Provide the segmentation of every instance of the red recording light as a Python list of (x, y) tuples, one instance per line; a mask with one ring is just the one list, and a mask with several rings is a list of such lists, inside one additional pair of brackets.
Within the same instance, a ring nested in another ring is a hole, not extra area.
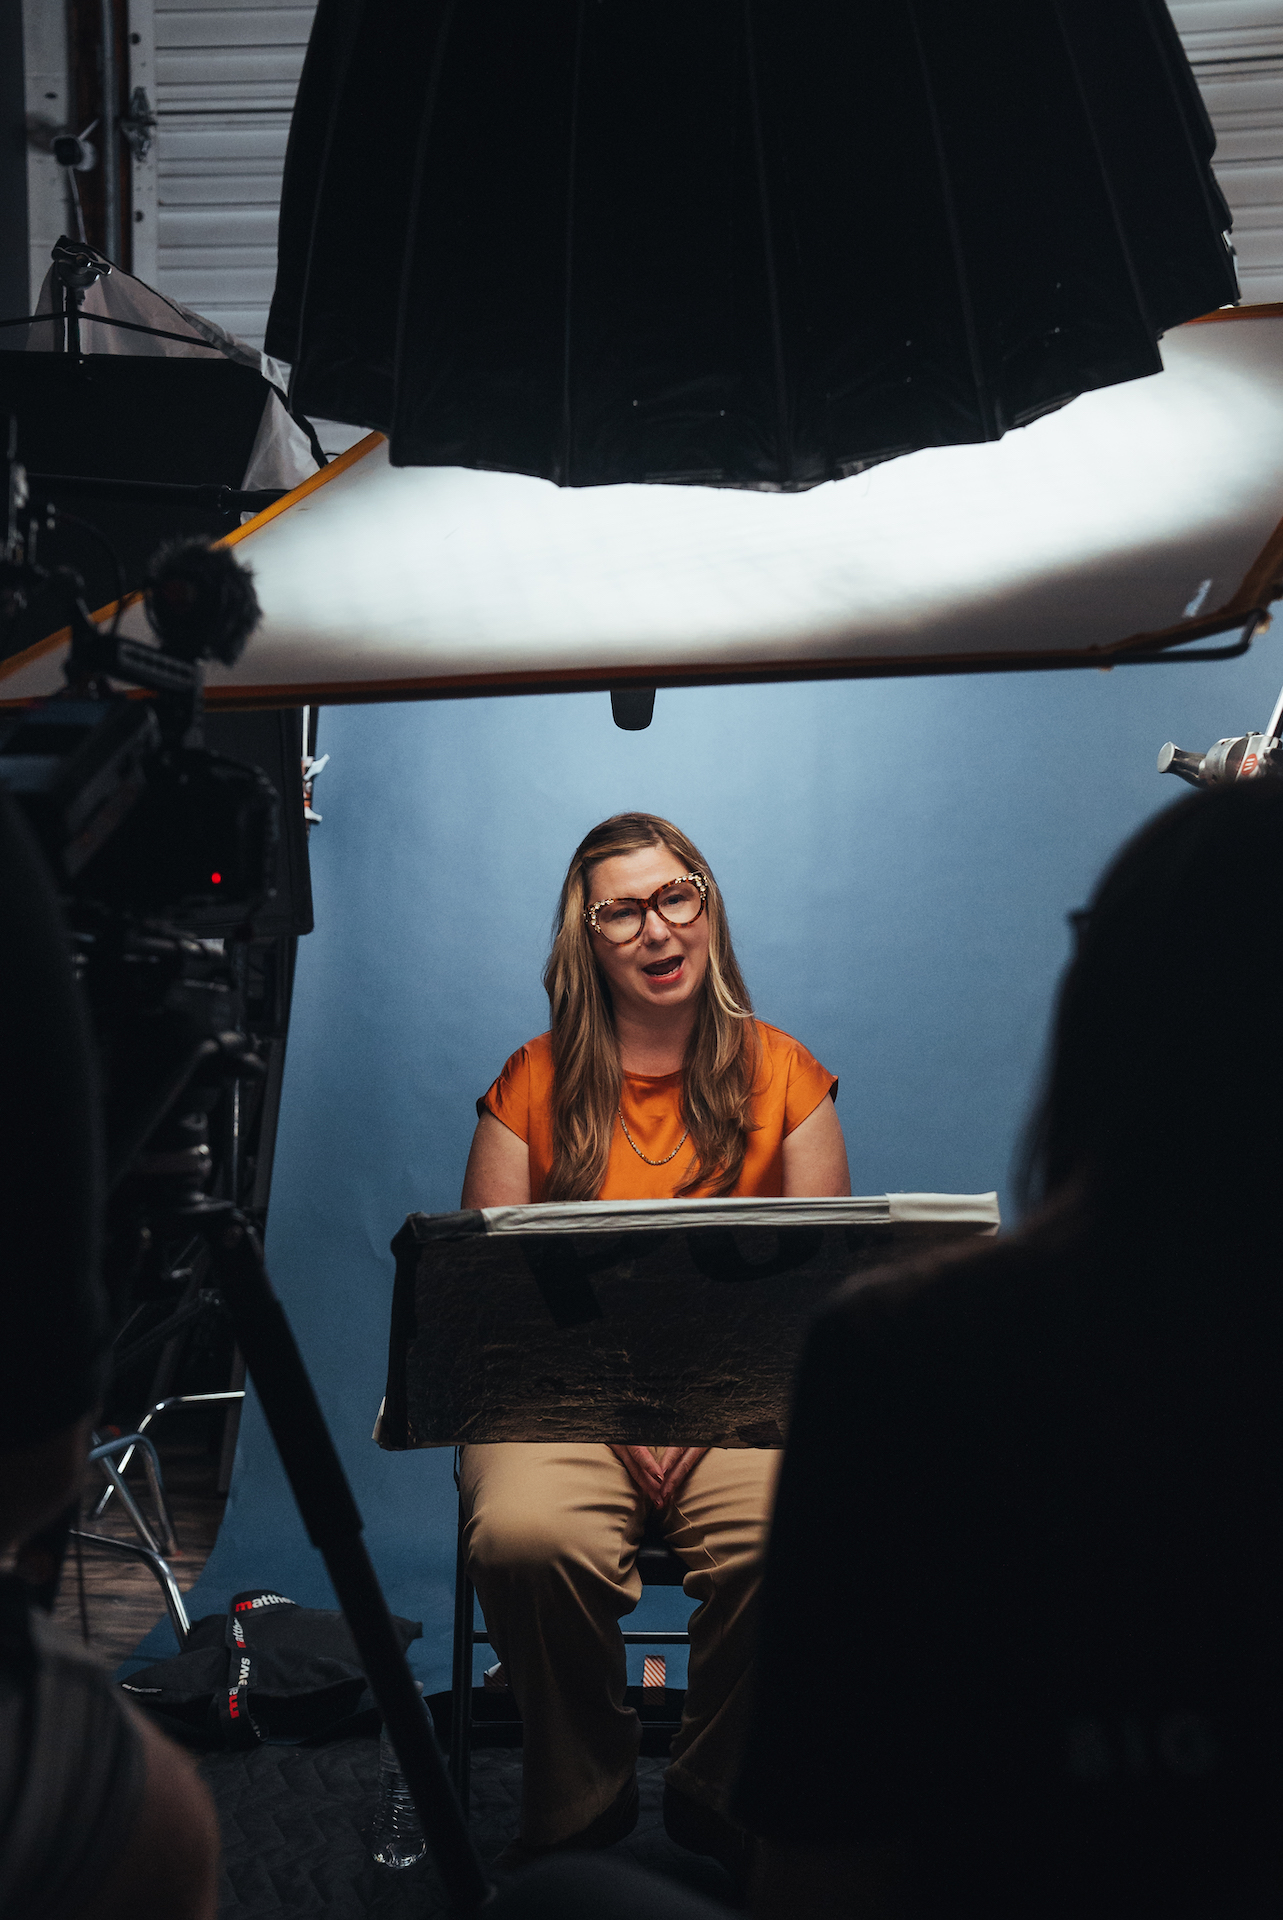
[(210, 877), (212, 884), (216, 885), (221, 884), (222, 876), (220, 872), (214, 870)]

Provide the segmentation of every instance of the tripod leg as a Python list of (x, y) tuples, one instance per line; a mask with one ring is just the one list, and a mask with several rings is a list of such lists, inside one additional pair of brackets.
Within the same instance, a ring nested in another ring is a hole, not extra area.
[(457, 1551), (452, 1678), (452, 1707), (450, 1757), (450, 1775), (465, 1818), (469, 1815), (470, 1790), (471, 1722), (473, 1679), (473, 1643), (474, 1593), (466, 1569), (463, 1508), (460, 1502)]
[(308, 1534), (322, 1555), (408, 1785), (452, 1908), (467, 1920), (478, 1914), (492, 1889), (472, 1842), (361, 1536), (362, 1521), (285, 1313), (271, 1288), (256, 1235), (242, 1216), (230, 1210), (210, 1219), (206, 1230), (214, 1265), (214, 1282), (223, 1296)]

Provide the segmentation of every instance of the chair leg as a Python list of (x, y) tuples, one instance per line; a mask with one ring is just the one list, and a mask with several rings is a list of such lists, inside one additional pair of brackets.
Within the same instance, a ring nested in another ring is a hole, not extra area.
[(161, 1543), (153, 1533), (112, 1461), (104, 1459), (102, 1464), (110, 1484), (119, 1495), (127, 1515), (144, 1546), (154, 1553), (161, 1553)]
[[(227, 1390), (172, 1396), (151, 1406), (139, 1421), (137, 1433), (113, 1444), (119, 1455), (117, 1466), (122, 1474), (129, 1467), (136, 1442), (145, 1440), (148, 1428), (157, 1417), (174, 1407), (201, 1404), (226, 1403), (228, 1420), (236, 1425), (244, 1398), (245, 1363), (238, 1349), (232, 1372), (239, 1383)], [(231, 1431), (229, 1453), (229, 1429), (225, 1427), (222, 1459), (219, 1467), (218, 1493), (227, 1493), (231, 1454), (234, 1450), (236, 1434)], [(101, 1518), (111, 1500), (116, 1486), (110, 1479), (91, 1512), (91, 1519)], [(152, 1462), (159, 1472), (158, 1460), (153, 1447)], [(172, 1551), (171, 1546), (165, 1546), (164, 1551)]]
[[(102, 1467), (110, 1486), (118, 1495), (142, 1543), (153, 1553), (175, 1553), (177, 1546), (172, 1520), (164, 1490), (155, 1449), (152, 1443), (140, 1434), (124, 1436), (101, 1443), (95, 1433), (88, 1459)], [(113, 1456), (125, 1449), (130, 1456), (137, 1444), (145, 1449), (148, 1480), (158, 1524), (158, 1533), (148, 1524), (125, 1482)]]
[(167, 1610), (181, 1651), (185, 1648), (190, 1625), (181, 1594), (171, 1570), (163, 1557), (142, 1545), (94, 1534), (73, 1527), (69, 1538), (110, 1553), (142, 1560), (150, 1569), (161, 1588)]
[(465, 1819), (469, 1816), (473, 1672), (474, 1590), (467, 1574), (464, 1541), (464, 1517), (461, 1503), (459, 1513), (454, 1614), (452, 1678), (452, 1714), (449, 1771)]

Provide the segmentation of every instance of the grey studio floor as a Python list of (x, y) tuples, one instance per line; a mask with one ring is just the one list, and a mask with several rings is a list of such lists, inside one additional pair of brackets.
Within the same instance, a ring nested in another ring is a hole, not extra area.
[[(312, 1747), (266, 1745), (244, 1753), (207, 1755), (200, 1764), (217, 1802), (223, 1845), (219, 1920), (300, 1920), (324, 1914), (330, 1920), (377, 1916), (377, 1920), (444, 1920), (450, 1910), (429, 1859), (401, 1871), (376, 1866), (369, 1856), (368, 1839), (375, 1806), (378, 1742), (368, 1737)], [(688, 1854), (668, 1840), (660, 1819), (664, 1759), (644, 1756), (638, 1762), (641, 1814), (635, 1833), (614, 1851), (655, 1872), (731, 1906), (737, 1904), (730, 1880), (715, 1862)], [(471, 1831), (482, 1858), (491, 1862), (516, 1831), (522, 1755), (508, 1748), (478, 1751), (473, 1757)]]

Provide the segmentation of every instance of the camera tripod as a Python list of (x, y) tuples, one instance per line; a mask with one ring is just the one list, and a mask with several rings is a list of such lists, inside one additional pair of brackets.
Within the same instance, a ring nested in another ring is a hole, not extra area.
[(310, 1539), (322, 1556), (418, 1813), (451, 1907), (466, 1920), (479, 1913), (494, 1890), (470, 1838), (429, 1719), (394, 1630), (390, 1613), (362, 1538), (362, 1519), (284, 1311), (271, 1286), (257, 1234), (248, 1219), (231, 1203), (201, 1196), (197, 1217), (187, 1219), (204, 1237), (212, 1263), (211, 1283), (223, 1299)]
[[(256, 1225), (234, 1199), (207, 1192), (213, 1165), (209, 1141), (211, 1111), (233, 1082), (264, 1071), (248, 1037), (236, 1024), (239, 1009), (231, 997), (217, 1000), (203, 1029), (180, 1023), (164, 1049), (148, 1053), (137, 1028), (127, 1057), (147, 1059), (152, 1071), (126, 1108), (109, 1100), (108, 1264), (127, 1288), (141, 1247), (155, 1248), (171, 1233), (203, 1242), (210, 1262), (202, 1285), (222, 1303), (257, 1392), (309, 1538), (321, 1554), (416, 1807), (451, 1908), (464, 1920), (479, 1914), (493, 1891), (447, 1776), (431, 1723), (395, 1632), (389, 1610), (363, 1541), (361, 1516), (285, 1313), (270, 1284)], [(181, 977), (187, 973), (189, 939), (173, 933), (169, 941)], [(152, 950), (164, 943), (164, 929), (154, 927), (147, 942)]]

